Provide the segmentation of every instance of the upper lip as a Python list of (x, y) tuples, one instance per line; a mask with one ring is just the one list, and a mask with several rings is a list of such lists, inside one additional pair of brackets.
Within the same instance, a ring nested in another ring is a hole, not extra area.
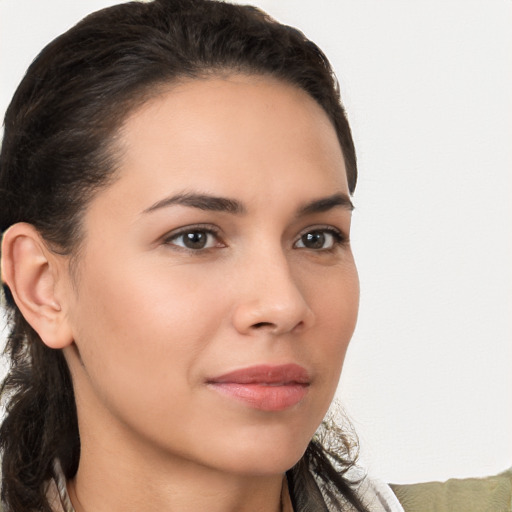
[(301, 384), (306, 385), (310, 383), (310, 378), (306, 369), (299, 365), (295, 364), (285, 364), (283, 365), (258, 365), (244, 368), (229, 372), (213, 378), (208, 379), (208, 383), (215, 383), (220, 384), (224, 383), (247, 384), (279, 384), (283, 385), (290, 384)]

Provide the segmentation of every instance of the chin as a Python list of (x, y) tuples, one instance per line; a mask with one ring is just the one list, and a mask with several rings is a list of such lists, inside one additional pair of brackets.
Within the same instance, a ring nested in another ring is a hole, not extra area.
[[(235, 428), (226, 429), (209, 437), (210, 445), (209, 458), (213, 462), (222, 460), (228, 470), (235, 473), (260, 475), (281, 474), (293, 467), (301, 458), (306, 450), (323, 416), (315, 411), (309, 411), (308, 418), (294, 416), (285, 421), (275, 418), (273, 422), (239, 425)], [(320, 418), (317, 425), (316, 417)]]
[[(299, 444), (294, 438), (293, 434), (289, 433), (286, 440), (275, 438), (271, 440), (256, 439), (250, 443), (246, 443), (236, 446), (232, 444), (230, 449), (225, 453), (223, 458), (226, 468), (229, 472), (262, 476), (267, 475), (283, 474), (297, 463), (303, 455), (309, 443), (309, 438)], [(225, 454), (230, 454), (227, 459)]]

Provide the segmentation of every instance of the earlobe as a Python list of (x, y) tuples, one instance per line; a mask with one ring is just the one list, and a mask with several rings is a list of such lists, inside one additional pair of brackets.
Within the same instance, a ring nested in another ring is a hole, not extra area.
[(16, 303), (22, 314), (27, 321), (38, 334), (44, 343), (51, 348), (62, 348), (72, 343), (73, 338), (62, 303), (62, 297), (58, 297), (57, 286), (63, 270), (58, 265), (57, 256), (50, 251), (36, 229), (31, 224), (23, 223), (17, 223), (9, 228), (3, 236), (1, 269), (3, 281), (7, 284)]

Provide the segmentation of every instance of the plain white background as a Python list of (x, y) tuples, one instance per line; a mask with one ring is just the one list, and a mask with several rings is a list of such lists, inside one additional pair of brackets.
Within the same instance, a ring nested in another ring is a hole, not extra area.
[[(363, 462), (373, 475), (395, 483), (493, 474), (512, 465), (512, 168), (512, 2), (508, 0), (316, 0), (258, 0), (254, 1), (281, 21), (298, 27), (327, 53), (340, 79), (343, 99), (352, 125), (359, 158), (360, 178), (355, 197), (353, 243), (361, 278), (362, 293), (359, 325), (350, 347), (338, 395), (360, 435)], [(0, 0), (0, 109), (2, 113), (30, 61), (46, 43), (88, 13), (114, 2), (103, 0)]]

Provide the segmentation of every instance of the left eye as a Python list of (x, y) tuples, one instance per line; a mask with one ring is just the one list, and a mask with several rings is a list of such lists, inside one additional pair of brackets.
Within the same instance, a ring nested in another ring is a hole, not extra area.
[(166, 240), (166, 244), (171, 244), (180, 247), (193, 250), (198, 250), (211, 248), (216, 246), (218, 242), (216, 235), (211, 231), (195, 229), (191, 229), (174, 235)]
[(295, 244), (295, 248), (303, 248), (315, 250), (328, 250), (333, 248), (343, 240), (341, 234), (336, 232), (323, 229), (325, 230), (313, 230), (302, 235)]

